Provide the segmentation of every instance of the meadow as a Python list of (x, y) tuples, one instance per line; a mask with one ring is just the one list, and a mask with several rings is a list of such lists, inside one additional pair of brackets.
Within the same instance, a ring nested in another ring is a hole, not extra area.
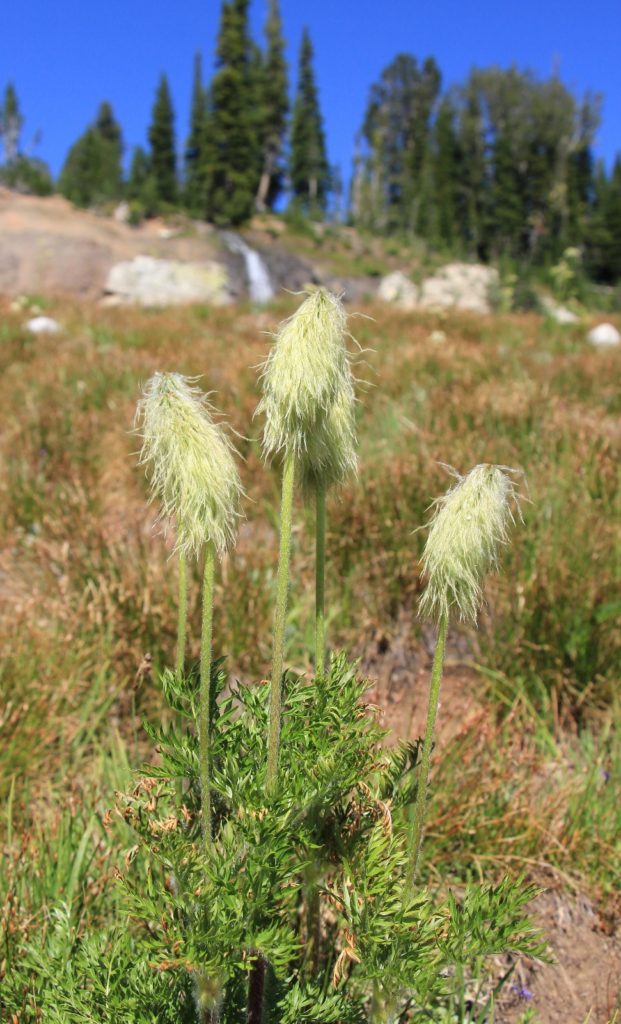
[[(496, 1023), (526, 1021), (607, 1022), (615, 1016), (620, 959), (615, 935), (621, 911), (621, 705), (621, 398), (618, 351), (589, 348), (583, 327), (563, 327), (530, 313), (477, 318), (463, 314), (410, 314), (371, 305), (350, 320), (358, 385), (359, 474), (329, 501), (327, 599), (329, 645), (358, 656), (394, 736), (418, 736), (431, 650), (430, 629), (417, 618), (427, 508), (449, 483), (444, 463), (463, 471), (481, 462), (523, 470), (523, 517), (502, 557), (502, 572), (488, 578), (479, 628), (450, 627), (446, 686), (421, 873), (438, 890), (520, 874), (547, 891), (540, 914), (554, 946), (558, 907), (575, 916), (556, 954), (568, 960), (551, 982), (553, 967), (521, 966), (495, 1015)], [(214, 639), (231, 678), (259, 682), (269, 673), (278, 545), (279, 473), (263, 464), (255, 410), (259, 395), (257, 368), (270, 348), (269, 334), (296, 303), (289, 296), (263, 311), (241, 308), (132, 311), (50, 301), (45, 309), (65, 326), (60, 337), (34, 338), (22, 330), (23, 313), (3, 311), (0, 326), (1, 477), (0, 572), (0, 799), (6, 810), (0, 824), (0, 993), (10, 971), (23, 971), (24, 1000), (19, 1023), (39, 1019), (27, 977), (71, 970), (66, 950), (43, 942), (63, 914), (71, 942), (119, 918), (122, 897), (114, 877), (136, 855), (134, 834), (113, 810), (116, 791), (129, 788), (132, 767), (158, 757), (140, 722), (170, 718), (158, 680), (160, 671), (174, 662), (178, 564), (158, 532), (131, 426), (141, 386), (158, 369), (199, 376), (235, 432), (246, 496), (237, 545), (226, 558), (216, 588)], [(313, 630), (313, 517), (296, 503), (286, 663), (300, 673), (310, 673)], [(190, 586), (189, 627), (190, 660), (197, 660), (200, 628), (198, 573)], [(589, 964), (591, 988), (571, 992), (572, 956)]]

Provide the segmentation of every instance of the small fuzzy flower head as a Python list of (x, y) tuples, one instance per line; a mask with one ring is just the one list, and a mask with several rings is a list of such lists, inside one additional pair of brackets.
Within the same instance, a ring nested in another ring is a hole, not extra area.
[(313, 434), (328, 414), (337, 395), (351, 378), (348, 353), (345, 345), (346, 315), (342, 304), (338, 298), (321, 287), (309, 294), (295, 313), (279, 327), (275, 339), (275, 343), (263, 368), (263, 397), (256, 411), (265, 415), (263, 446), (266, 457), (280, 452), (301, 455), (311, 446)]
[(233, 448), (221, 425), (214, 423), (206, 397), (196, 385), (194, 380), (177, 373), (155, 373), (148, 382), (137, 408), (136, 423), (143, 440), (139, 463), (148, 467), (153, 496), (161, 501), (161, 517), (175, 517), (177, 525), (177, 542), (174, 550), (196, 556), (207, 541), (212, 541), (220, 557), (233, 541), (242, 487), (233, 456)]
[(352, 382), (348, 379), (339, 391), (330, 406), (327, 414), (323, 415), (309, 436), (306, 448), (299, 459), (299, 476), (305, 494), (314, 494), (320, 486), (326, 489), (341, 484), (350, 475), (357, 471), (357, 445), (355, 415), (355, 396)]
[(500, 545), (507, 542), (509, 524), (514, 521), (513, 508), (520, 509), (516, 486), (506, 467), (482, 464), (475, 467), (464, 478), (455, 472), (459, 482), (434, 503), (434, 511), (422, 560), (428, 583), (420, 603), (420, 611), (423, 616), (440, 619), (456, 611), (461, 619), (475, 623), (482, 596), (482, 582), (488, 570), (496, 567)]

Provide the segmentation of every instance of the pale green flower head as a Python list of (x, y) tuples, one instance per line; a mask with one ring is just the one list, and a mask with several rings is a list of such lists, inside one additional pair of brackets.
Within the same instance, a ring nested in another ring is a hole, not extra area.
[(496, 567), (500, 545), (507, 542), (509, 524), (514, 521), (513, 508), (519, 509), (519, 498), (515, 484), (506, 467), (481, 463), (463, 477), (456, 473), (458, 483), (434, 503), (435, 508), (422, 560), (428, 583), (420, 603), (420, 612), (423, 616), (440, 619), (456, 611), (461, 619), (475, 623), (482, 596), (482, 582), (489, 569)]
[(136, 423), (143, 440), (139, 463), (148, 466), (152, 493), (161, 503), (161, 517), (175, 517), (177, 525), (177, 539), (175, 550), (188, 555), (197, 555), (206, 542), (211, 541), (221, 557), (234, 538), (242, 487), (233, 455), (234, 450), (221, 425), (213, 421), (207, 399), (192, 379), (177, 373), (155, 373), (148, 382), (137, 408)]
[(345, 345), (346, 315), (340, 299), (321, 287), (307, 296), (297, 311), (280, 325), (275, 337), (275, 343), (263, 368), (263, 397), (256, 411), (266, 416), (263, 440), (264, 454), (269, 456), (279, 452), (301, 455), (312, 446), (314, 433), (328, 414), (335, 399), (351, 379), (348, 353)]

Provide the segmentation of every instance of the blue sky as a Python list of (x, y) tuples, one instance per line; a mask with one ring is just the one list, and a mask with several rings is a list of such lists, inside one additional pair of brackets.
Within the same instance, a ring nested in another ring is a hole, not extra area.
[[(516, 64), (546, 76), (556, 67), (565, 83), (580, 95), (587, 90), (604, 93), (603, 119), (595, 149), (609, 166), (621, 146), (621, 2), (615, 0), (523, 0), (519, 4), (490, 0), (313, 0), (280, 0), (291, 65), (294, 70), (302, 28), (307, 23), (315, 46), (317, 74), (331, 160), (349, 177), (354, 137), (362, 121), (370, 84), (397, 52), (410, 52), (421, 58), (432, 54), (441, 66), (445, 87), (463, 80), (472, 66)], [(177, 117), (177, 134), (181, 141), (187, 133), (193, 54), (202, 51), (206, 73), (212, 71), (221, 0), (89, 0), (3, 0), (0, 30), (0, 89), (11, 79), (15, 83), (26, 120), (23, 141), (26, 147), (38, 129), (43, 135), (36, 152), (58, 172), (68, 148), (94, 116), (100, 100), (109, 99), (123, 128), (126, 147), (144, 143), (157, 79), (162, 69), (169, 75)], [(252, 21), (255, 35), (260, 36), (268, 0), (252, 0)]]

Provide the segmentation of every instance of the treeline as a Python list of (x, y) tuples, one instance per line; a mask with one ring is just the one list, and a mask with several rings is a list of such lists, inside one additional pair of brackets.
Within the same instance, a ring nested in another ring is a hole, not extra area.
[[(253, 39), (249, 27), (249, 0), (223, 0), (214, 72), (205, 82), (200, 54), (195, 57), (189, 136), (179, 144), (171, 91), (164, 73), (158, 83), (147, 132), (148, 146), (134, 149), (125, 175), (122, 130), (109, 103), (102, 103), (94, 119), (69, 151), (55, 187), (78, 206), (92, 206), (127, 200), (133, 220), (176, 209), (220, 225), (239, 225), (257, 212), (292, 207), (306, 216), (322, 218), (335, 209), (361, 230), (423, 241), (430, 249), (471, 258), (535, 265), (551, 264), (567, 247), (579, 247), (585, 269), (596, 280), (610, 282), (621, 279), (621, 157), (609, 172), (593, 158), (593, 143), (600, 119), (599, 97), (576, 98), (556, 76), (543, 81), (517, 68), (473, 70), (464, 84), (443, 90), (441, 71), (432, 56), (420, 63), (411, 54), (398, 54), (371, 88), (363, 124), (358, 136), (347, 211), (341, 209), (340, 174), (329, 165), (310, 37), (305, 30), (299, 52), (295, 92), (291, 97), (279, 0), (270, 0), (262, 44)], [(13, 187), (44, 193), (54, 186), (45, 165), (19, 152), (19, 137), (23, 122), (14, 88), (8, 86), (0, 112), (5, 159), (0, 178)]]
[(262, 47), (252, 39), (249, 29), (249, 0), (226, 0), (222, 7), (214, 75), (205, 85), (200, 53), (195, 57), (189, 131), (179, 168), (173, 104), (167, 77), (162, 74), (157, 88), (148, 131), (148, 150), (138, 146), (132, 154), (128, 177), (123, 182), (121, 130), (108, 103), (103, 103), (94, 122), (71, 148), (59, 178), (58, 189), (73, 202), (83, 206), (123, 197), (131, 201), (135, 213), (146, 216), (177, 207), (192, 215), (223, 226), (243, 223), (256, 211), (274, 209), (286, 187), (296, 204), (308, 215), (323, 216), (330, 188), (330, 173), (313, 63), (313, 49), (307, 30), (302, 35), (295, 96), (290, 104), (285, 44), (278, 0), (271, 0)]
[(613, 280), (621, 277), (621, 159), (617, 159), (609, 177), (602, 163), (594, 164), (592, 148), (600, 117), (600, 98), (588, 96), (579, 101), (555, 75), (544, 82), (516, 69), (473, 70), (464, 85), (442, 92), (441, 72), (432, 56), (421, 63), (406, 53), (395, 58), (372, 88), (358, 144), (353, 178), (350, 216), (354, 223), (375, 233), (417, 236), (432, 246), (483, 260), (509, 258), (519, 263), (549, 263), (570, 246), (581, 246), (585, 264), (595, 278)]

